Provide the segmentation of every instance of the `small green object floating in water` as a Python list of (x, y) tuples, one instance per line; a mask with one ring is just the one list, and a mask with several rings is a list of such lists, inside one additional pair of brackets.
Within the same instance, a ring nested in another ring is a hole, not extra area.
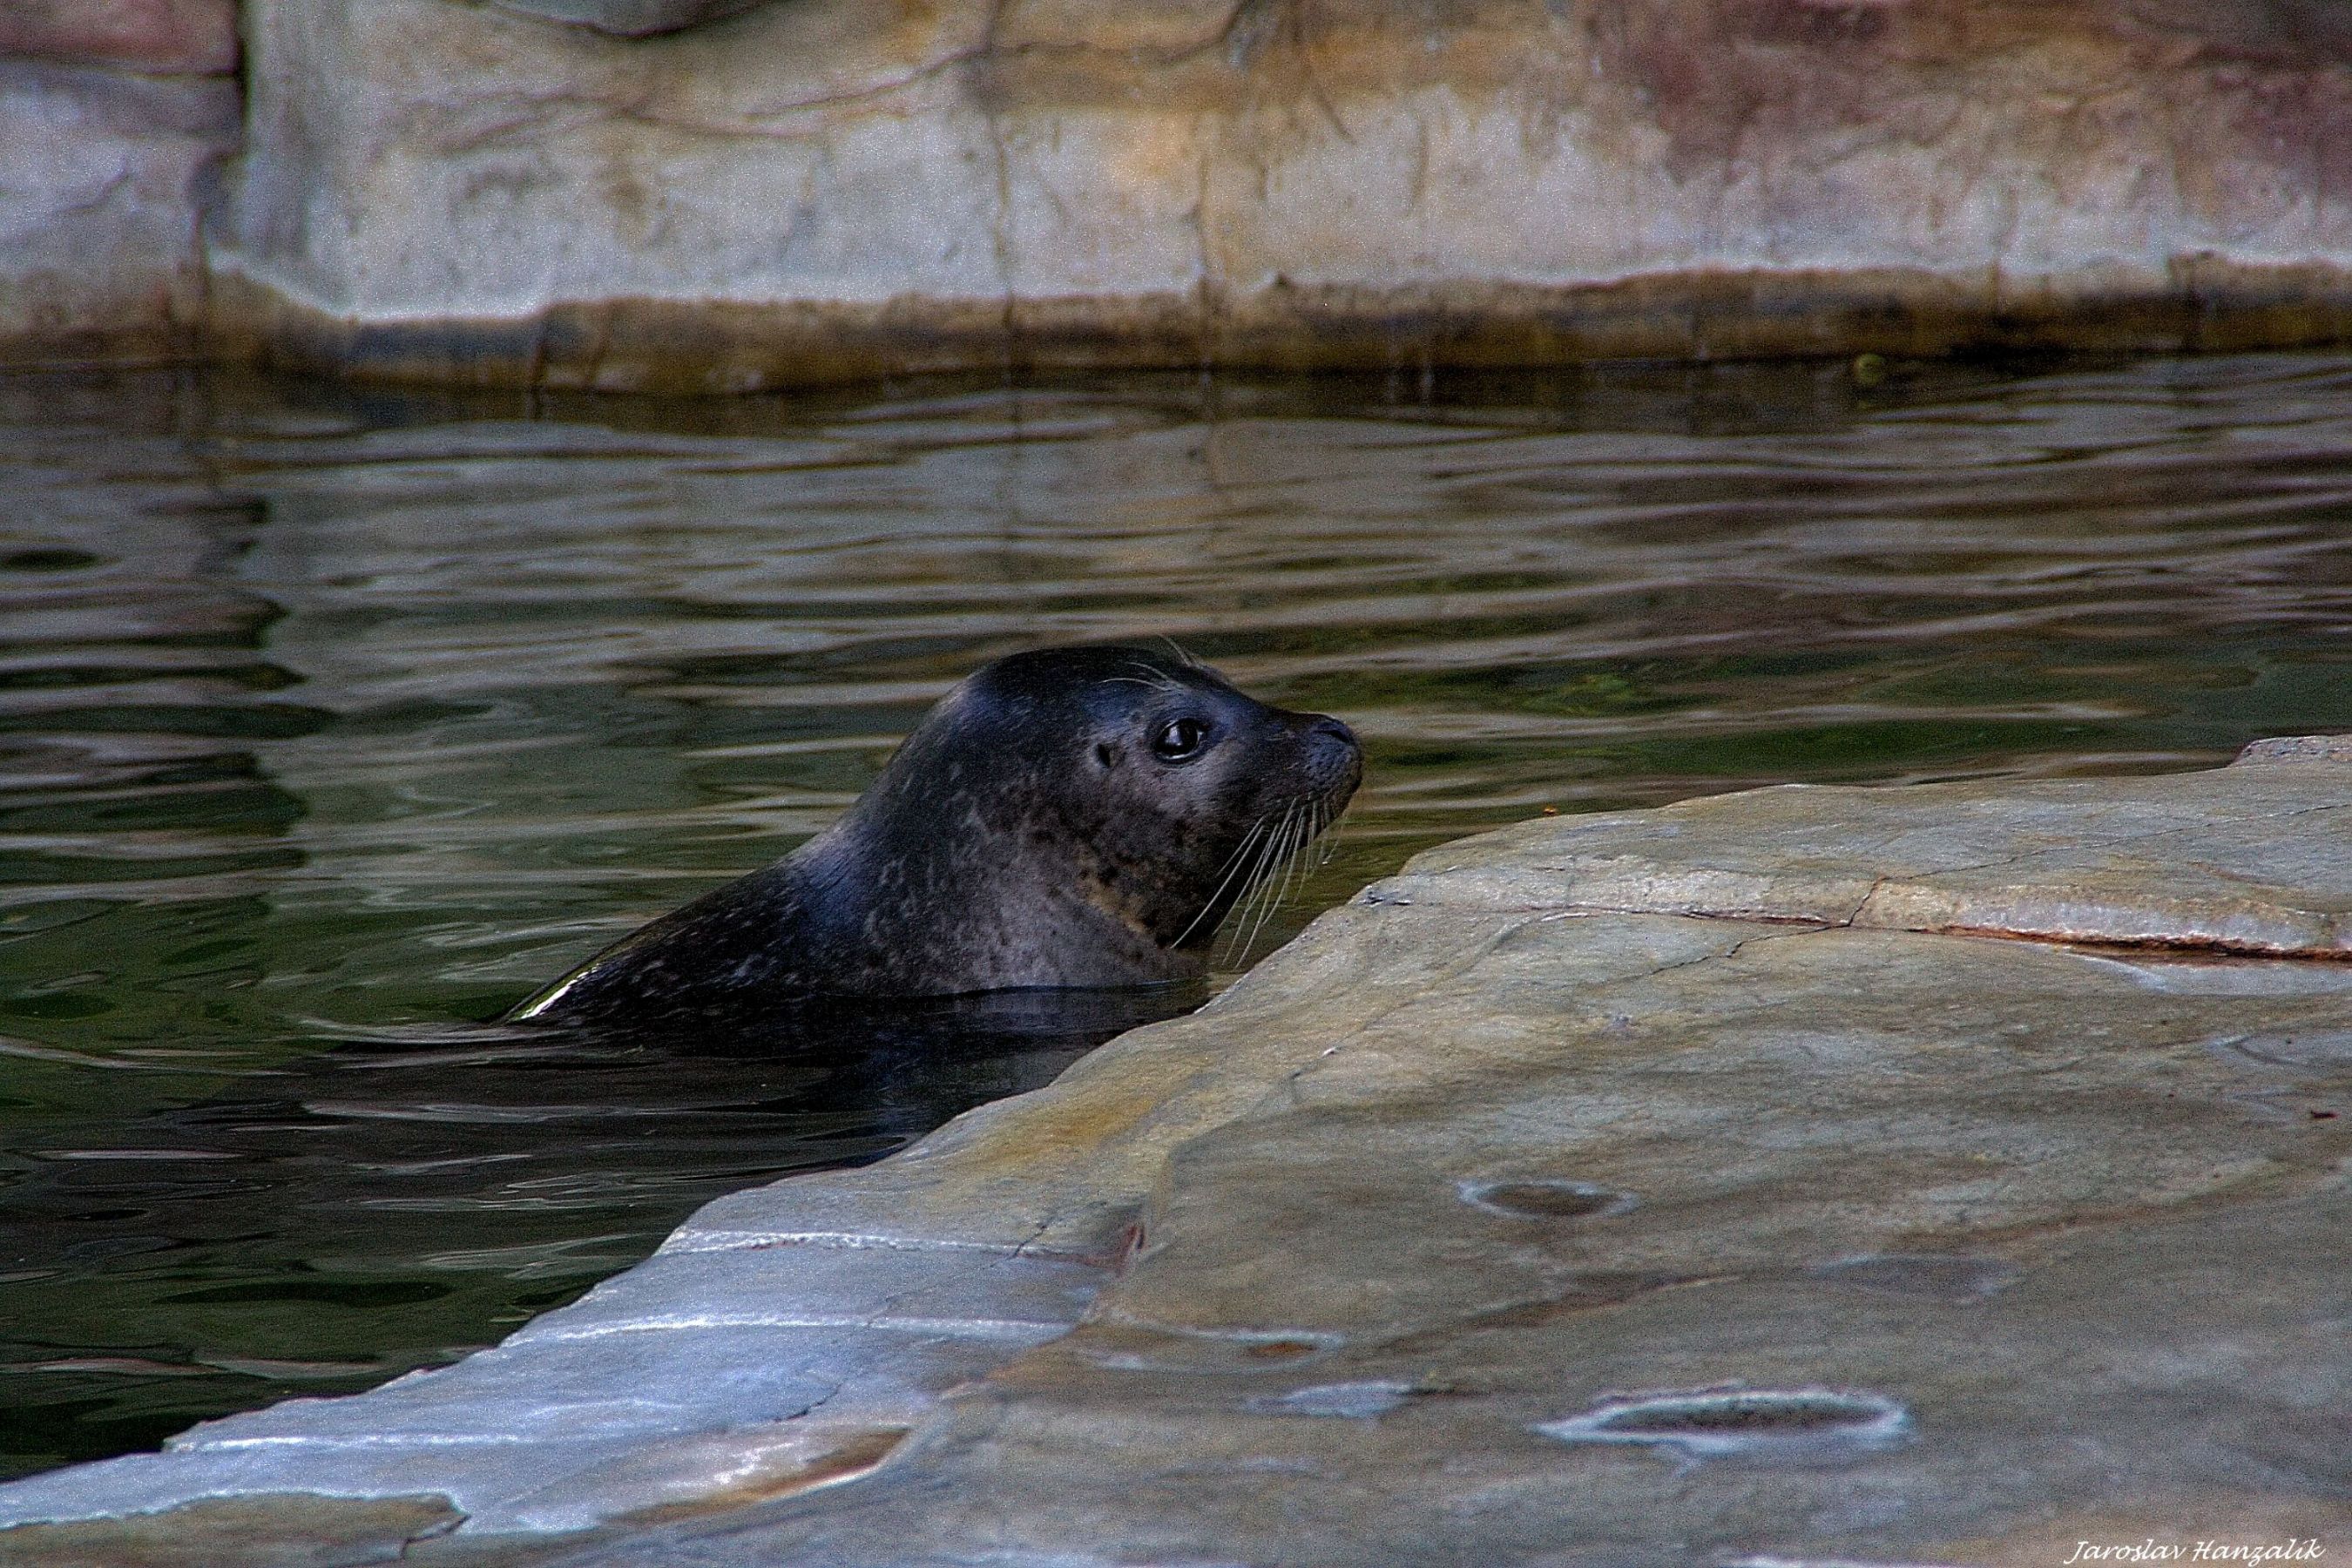
[(1885, 380), (1888, 368), (1885, 357), (1874, 353), (1864, 353), (1854, 357), (1851, 364), (1851, 374), (1856, 385), (1865, 389), (1877, 386)]

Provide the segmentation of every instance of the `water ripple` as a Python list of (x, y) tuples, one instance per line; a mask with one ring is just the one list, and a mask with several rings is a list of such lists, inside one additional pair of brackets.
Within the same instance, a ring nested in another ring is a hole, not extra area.
[[(629, 925), (789, 847), (852, 800), (927, 704), (979, 661), (1045, 641), (1170, 636), (1272, 699), (1342, 713), (1368, 742), (1370, 778), (1333, 856), (1260, 947), (1429, 842), (1539, 810), (1626, 805), (1757, 784), (2179, 768), (2216, 761), (2253, 736), (2352, 726), (2352, 358), (2262, 356), (2053, 368), (1913, 367), (1863, 393), (1836, 366), (1653, 368), (1446, 380), (1425, 404), (1348, 378), (1258, 384), (1149, 377), (1016, 389), (971, 384), (695, 404), (420, 395), (186, 374), (0, 377), (0, 1178), (13, 1263), (0, 1291), (22, 1342), (0, 1342), (7, 1467), (136, 1447), (205, 1414), (446, 1358), (645, 1250), (700, 1196), (785, 1168), (875, 1157), (919, 1131), (920, 1115), (883, 1110), (905, 1077), (824, 1090), (805, 1061), (686, 1075), (624, 1054), (552, 1066), (593, 1100), (544, 1098), (550, 1072), (463, 1031)], [(930, 1115), (1067, 1058), (1031, 1049), (1020, 1067), (916, 1097)]]

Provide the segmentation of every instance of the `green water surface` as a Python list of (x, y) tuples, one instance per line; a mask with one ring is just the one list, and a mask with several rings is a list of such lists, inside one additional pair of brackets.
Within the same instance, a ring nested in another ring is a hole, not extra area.
[[(2352, 728), (2352, 359), (2293, 356), (2032, 368), (1912, 368), (1861, 391), (1841, 367), (1591, 372), (1419, 384), (1144, 378), (1034, 387), (945, 384), (696, 404), (450, 398), (188, 373), (0, 377), (0, 1470), (148, 1447), (192, 1420), (294, 1394), (345, 1391), (481, 1345), (640, 1256), (704, 1197), (786, 1171), (881, 1155), (964, 1097), (1037, 1082), (1066, 1052), (939, 1091), (809, 1064), (745, 1061), (693, 1086), (562, 1065), (562, 1107), (505, 1100), (504, 1122), (436, 1100), (436, 1048), (635, 923), (787, 849), (848, 803), (931, 700), (980, 661), (1054, 641), (1171, 637), (1269, 700), (1341, 714), (1366, 741), (1370, 773), (1331, 858), (1255, 945), (1257, 952), (1419, 847), (1496, 823), (1779, 782), (2114, 773), (2209, 765), (2255, 736)], [(377, 1068), (405, 1040), (424, 1053), (394, 1094)]]

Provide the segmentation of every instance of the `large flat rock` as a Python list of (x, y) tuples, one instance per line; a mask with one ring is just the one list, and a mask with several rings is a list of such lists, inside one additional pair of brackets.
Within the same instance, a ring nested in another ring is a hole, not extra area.
[(179, 1521), (183, 1559), (640, 1564), (2053, 1563), (2089, 1542), (2334, 1542), (2352, 1528), (2352, 1238), (2344, 1226), (2352, 1147), (2352, 973), (2337, 921), (2352, 887), (2352, 761), (2317, 743), (2270, 746), (2226, 771), (2146, 779), (1759, 791), (1649, 812), (1542, 821), (1440, 849), (1331, 914), (1201, 1013), (1114, 1040), (1044, 1090), (981, 1109), (880, 1166), (781, 1182), (708, 1205), (646, 1263), (471, 1360), (350, 1399), (295, 1402), (194, 1429), (169, 1449), (0, 1488), (1, 1532), (0, 1560), (129, 1562)]
[[(2095, 778), (2014, 786), (1990, 797), (1978, 785), (1928, 785), (1822, 799), (1817, 788), (1799, 785), (1682, 804), (1654, 813), (1591, 815), (1531, 823), (1428, 852), (1368, 896), (1380, 902), (1442, 902), (1451, 907), (1680, 914), (2167, 947), (2189, 951), (2352, 960), (2352, 819), (2339, 804), (2311, 801), (2293, 754), (2260, 750), (2230, 770), (2136, 781), (2127, 791)], [(1823, 811), (1834, 812), (1839, 832), (1822, 833)]]

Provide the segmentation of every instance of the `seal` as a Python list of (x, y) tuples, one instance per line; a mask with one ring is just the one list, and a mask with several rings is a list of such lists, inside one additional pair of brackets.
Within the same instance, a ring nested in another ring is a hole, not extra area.
[(778, 862), (719, 889), (629, 935), (519, 1007), (510, 1018), (563, 1020), (816, 997), (923, 997), (1014, 989), (1135, 986), (1199, 976), (1219, 922), (1336, 818), (1361, 779), (1362, 752), (1351, 731), (1336, 718), (1279, 710), (1247, 697), (1213, 670), (1176, 655), (1128, 647), (1079, 647), (1013, 654), (971, 674), (936, 705), (844, 817)]

